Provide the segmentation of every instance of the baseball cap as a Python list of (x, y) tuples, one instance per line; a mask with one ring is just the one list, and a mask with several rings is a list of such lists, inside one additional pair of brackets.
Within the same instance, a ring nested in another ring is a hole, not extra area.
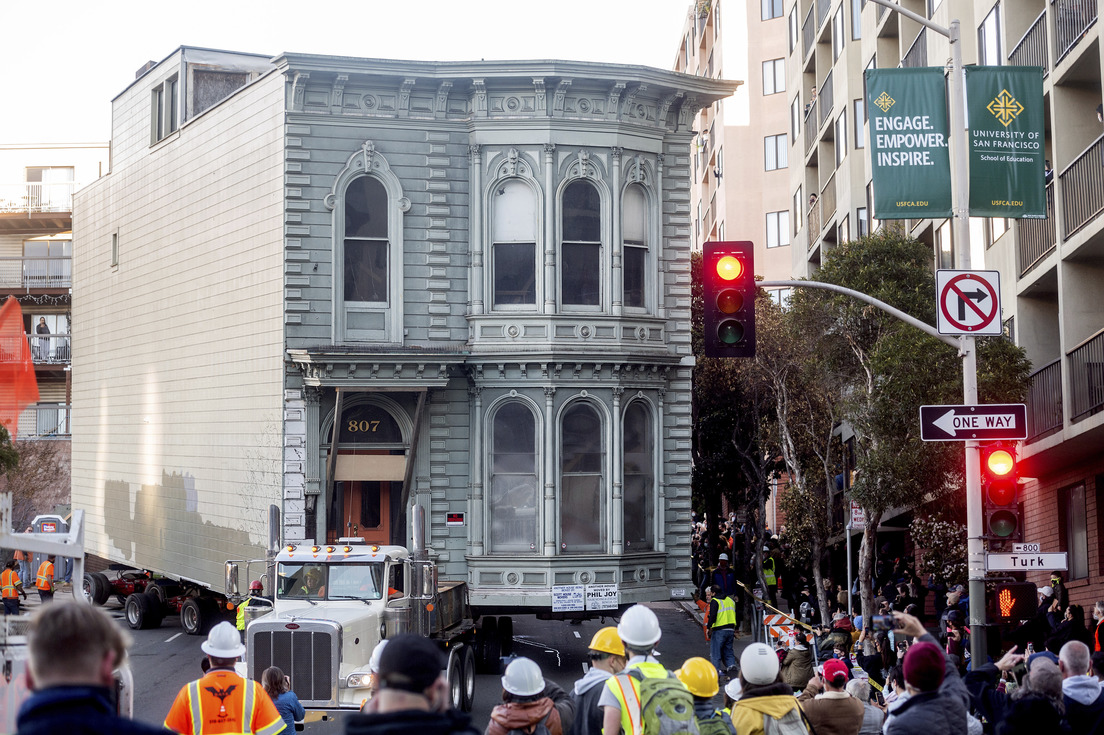
[(832, 682), (835, 687), (839, 685), (835, 683), (841, 673), (845, 682), (849, 677), (848, 667), (839, 659), (829, 659), (824, 662), (823, 669), (825, 681)]
[(1041, 659), (1050, 661), (1056, 665), (1059, 665), (1059, 657), (1050, 651), (1043, 651), (1032, 654), (1027, 661), (1027, 667), (1029, 671), (1033, 663), (1034, 662)]
[(1038, 594), (1044, 597), (1049, 597), (1053, 595), (1053, 589), (1049, 586), (1043, 586), (1038, 589)]
[(729, 561), (729, 556), (725, 553), (721, 553), (718, 558), (718, 561)]
[(379, 673), (381, 688), (391, 688), (420, 694), (430, 687), (446, 667), (446, 662), (443, 654), (434, 641), (419, 635), (409, 634), (401, 634), (390, 639), (380, 658)]

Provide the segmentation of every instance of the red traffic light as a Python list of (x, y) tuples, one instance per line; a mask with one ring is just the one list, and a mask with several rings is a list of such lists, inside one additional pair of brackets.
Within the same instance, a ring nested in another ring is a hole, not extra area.
[(1011, 444), (1001, 443), (994, 443), (982, 449), (982, 478), (986, 533), (989, 538), (996, 541), (1012, 541), (1021, 533), (1021, 523), (1018, 502), (1018, 491), (1015, 450)]
[(716, 263), (716, 272), (718, 277), (727, 281), (731, 281), (741, 277), (744, 271), (743, 263), (737, 258), (731, 255), (725, 255), (718, 259)]
[(1002, 448), (998, 448), (988, 453), (986, 457), (986, 470), (995, 477), (1003, 477), (1008, 475), (1015, 469), (1015, 460), (1010, 451)]
[(750, 242), (742, 241), (706, 242), (703, 248), (703, 268), (704, 350), (707, 357), (750, 357), (755, 355), (754, 305), (757, 288), (754, 277), (754, 245)]

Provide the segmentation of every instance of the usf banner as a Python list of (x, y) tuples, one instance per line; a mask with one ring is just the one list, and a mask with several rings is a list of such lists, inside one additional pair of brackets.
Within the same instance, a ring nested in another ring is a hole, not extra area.
[(970, 185), (969, 212), (972, 217), (1046, 218), (1046, 207), (1044, 172), (1045, 155), (1044, 136), (1043, 75), (1041, 67), (1007, 66), (966, 67)]
[(874, 199), (874, 219), (916, 219), (948, 217), (952, 211), (948, 138), (948, 119), (943, 68), (870, 69), (865, 72), (868, 96), (866, 107), (868, 112)]

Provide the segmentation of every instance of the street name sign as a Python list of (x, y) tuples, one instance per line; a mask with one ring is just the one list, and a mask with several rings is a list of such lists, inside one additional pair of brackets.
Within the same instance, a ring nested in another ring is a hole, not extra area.
[(1027, 439), (1026, 404), (991, 404), (970, 406), (962, 405), (920, 406), (921, 437), (922, 441), (1009, 440)]
[(1051, 553), (986, 553), (986, 571), (1015, 571), (1054, 570), (1063, 571), (1068, 569), (1067, 552), (1055, 552)]
[(999, 271), (937, 270), (937, 332), (944, 335), (966, 335), (989, 336), (1001, 335), (1003, 326), (1001, 320)]

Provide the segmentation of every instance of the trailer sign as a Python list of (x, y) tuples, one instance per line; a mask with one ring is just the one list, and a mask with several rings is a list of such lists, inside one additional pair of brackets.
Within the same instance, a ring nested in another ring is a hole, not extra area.
[(612, 610), (618, 608), (619, 598), (619, 592), (617, 584), (597, 584), (593, 585), (557, 585), (552, 587), (552, 612), (580, 612), (586, 610)]
[(618, 607), (619, 596), (617, 584), (595, 584), (586, 587), (586, 610), (612, 610)]
[(567, 612), (584, 611), (584, 585), (554, 585), (552, 588), (552, 612)]

